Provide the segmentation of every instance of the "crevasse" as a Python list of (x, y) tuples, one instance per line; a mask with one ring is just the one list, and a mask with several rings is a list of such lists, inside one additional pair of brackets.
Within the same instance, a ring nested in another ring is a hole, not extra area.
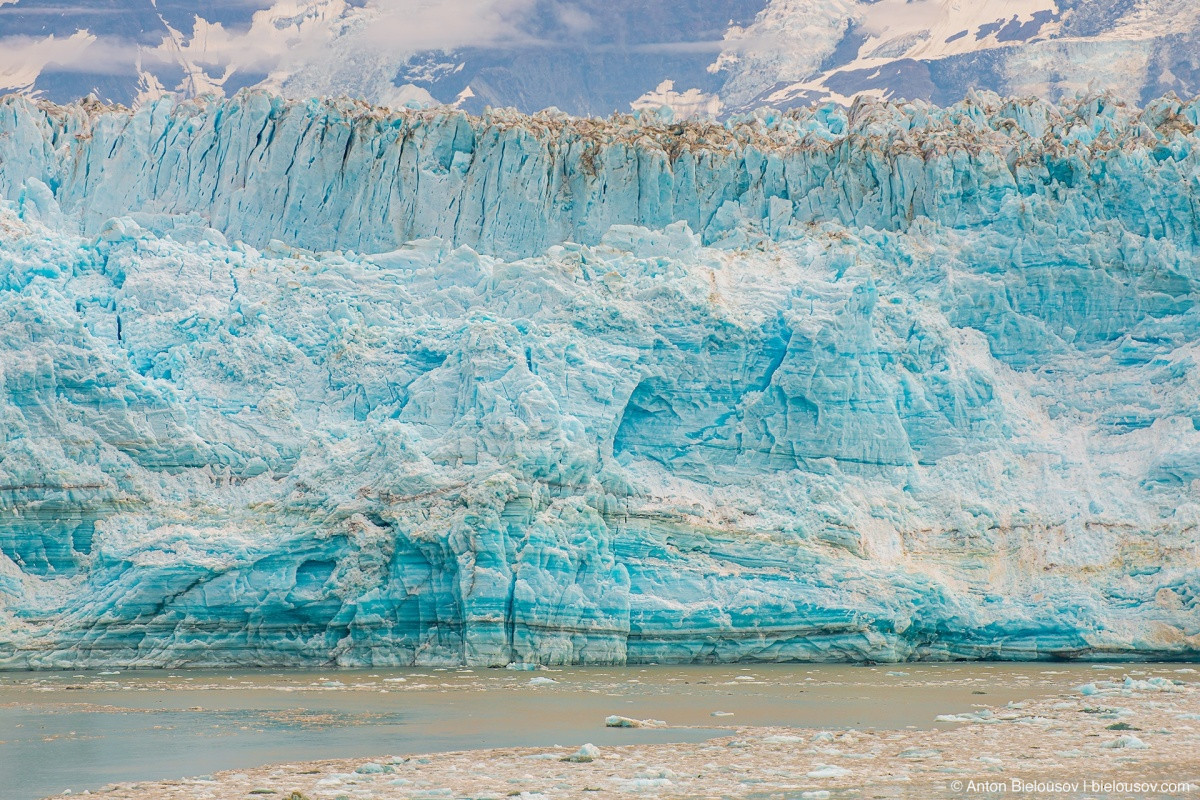
[(237, 664), (582, 663), (1072, 657), (1195, 658), (1199, 645), (1200, 375), (1197, 371), (1198, 106), (1167, 98), (1139, 111), (1099, 95), (1065, 107), (979, 95), (951, 108), (868, 102), (706, 126), (643, 120), (385, 111), (344, 103), (288, 103), (254, 92), (227, 101), (159, 102), (138, 111), (0, 100), (0, 547), (0, 665), (9, 666)]

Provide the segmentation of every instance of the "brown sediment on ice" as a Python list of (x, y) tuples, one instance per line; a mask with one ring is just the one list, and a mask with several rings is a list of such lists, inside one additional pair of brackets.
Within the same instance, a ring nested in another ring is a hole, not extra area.
[(375, 759), (345, 759), (278, 765), (173, 781), (115, 784), (97, 792), (115, 800), (219, 800), (261, 797), (320, 800), (523, 797), (568, 800), (629, 795), (680, 798), (786, 797), (949, 798), (1000, 792), (1012, 796), (1190, 796), (1200, 793), (1200, 684), (1190, 680), (1099, 681), (1078, 692), (957, 714), (954, 727), (933, 729), (823, 731), (803, 728), (737, 727), (733, 735), (698, 743), (602, 747), (592, 760), (567, 761), (579, 747), (512, 748)]

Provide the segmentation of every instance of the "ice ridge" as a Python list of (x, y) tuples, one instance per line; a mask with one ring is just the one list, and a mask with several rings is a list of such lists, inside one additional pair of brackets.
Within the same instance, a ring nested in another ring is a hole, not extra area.
[(707, 244), (742, 241), (748, 236), (787, 237), (792, 227), (831, 222), (858, 228), (905, 230), (921, 219), (963, 229), (995, 225), (998, 216), (1017, 234), (1036, 225), (1028, 217), (1055, 218), (1072, 227), (1115, 224), (1135, 234), (1192, 244), (1197, 186), (1183, 178), (1195, 172), (1191, 133), (1200, 121), (1200, 104), (1166, 98), (1138, 111), (1106, 95), (1087, 96), (1065, 106), (979, 94), (951, 108), (861, 100), (848, 109), (833, 104), (783, 113), (763, 112), (726, 123), (669, 123), (652, 114), (595, 121), (548, 112), (530, 116), (499, 110), (478, 117), (447, 110), (393, 112), (347, 101), (286, 101), (259, 91), (246, 91), (231, 99), (177, 100), (169, 96), (133, 111), (91, 103), (60, 106), (10, 96), (0, 101), (0, 195), (17, 200), (31, 176), (51, 188), (62, 211), (81, 218), (84, 233), (94, 235), (109, 218), (131, 214), (196, 214), (226, 235), (261, 248), (273, 239), (312, 250), (386, 251), (414, 238), (435, 236), (504, 258), (532, 256), (566, 240), (595, 245), (614, 223), (658, 229), (682, 220)]

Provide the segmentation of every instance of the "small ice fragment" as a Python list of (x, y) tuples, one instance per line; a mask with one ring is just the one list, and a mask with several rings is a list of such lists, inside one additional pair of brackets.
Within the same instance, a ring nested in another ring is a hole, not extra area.
[(811, 779), (840, 778), (850, 774), (850, 770), (834, 765), (819, 764), (817, 768), (807, 773), (807, 777)]
[(993, 765), (999, 765), (1004, 764), (1002, 760), (997, 758), (986, 756), (979, 756), (976, 760), (986, 764)]
[(999, 721), (990, 710), (985, 709), (978, 712), (970, 712), (959, 714), (944, 714), (935, 716), (935, 721), (944, 722), (969, 723), (986, 723)]
[(1085, 696), (1090, 696), (1098, 694), (1100, 691), (1095, 683), (1089, 683), (1077, 687), (1076, 691), (1077, 691)]
[(909, 673), (901, 671), (888, 671), (885, 675), (896, 677), (905, 677), (909, 676)]
[(626, 717), (617, 715), (611, 715), (605, 718), (605, 727), (626, 728), (635, 728), (642, 727), (641, 721)]
[(722, 717), (733, 716), (733, 712), (719, 711), (711, 712), (710, 716), (717, 717)]
[(1121, 736), (1114, 740), (1100, 745), (1104, 748), (1109, 749), (1150, 749), (1148, 745), (1135, 736), (1126, 734)]
[(378, 763), (370, 762), (360, 765), (355, 769), (355, 773), (362, 774), (380, 774), (389, 773), (394, 771), (390, 766), (386, 766)]
[(826, 800), (831, 797), (831, 793), (826, 790), (814, 790), (812, 791), (803, 791), (800, 796), (803, 800)]
[(821, 731), (814, 734), (812, 738), (812, 742), (833, 742), (835, 739), (834, 734), (828, 731)]
[(673, 784), (670, 780), (663, 778), (633, 778), (635, 779), (619, 780), (625, 790), (633, 792), (648, 792), (671, 787)]
[(639, 720), (617, 715), (611, 715), (605, 718), (605, 727), (624, 728), (657, 727), (661, 727), (666, 725), (665, 721), (651, 719)]
[(587, 743), (578, 748), (580, 749), (573, 754), (565, 757), (561, 759), (562, 761), (576, 763), (588, 763), (593, 761), (600, 756), (600, 749), (593, 744)]
[(529, 684), (532, 686), (549, 685), (558, 683), (554, 679), (542, 676), (537, 676), (530, 679)]
[(733, 680), (738, 681), (757, 681), (756, 677), (749, 675), (740, 675), (733, 678)]
[(939, 756), (941, 751), (934, 749), (927, 749), (915, 747), (911, 747), (903, 750), (898, 754), (898, 758), (910, 759), (914, 759), (918, 760), (932, 758)]
[(796, 735), (789, 735), (784, 734), (780, 735), (773, 735), (763, 738), (761, 742), (768, 744), (795, 744), (805, 742), (805, 737)]
[(532, 663), (516, 662), (512, 662), (506, 665), (506, 669), (517, 671), (536, 671), (539, 667), (539, 665)]

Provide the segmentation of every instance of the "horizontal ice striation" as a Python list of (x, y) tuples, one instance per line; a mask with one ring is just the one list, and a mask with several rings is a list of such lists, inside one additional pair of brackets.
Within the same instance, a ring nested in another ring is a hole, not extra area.
[[(728, 230), (674, 209), (650, 220), (628, 202), (638, 172), (595, 164), (565, 196), (534, 190), (551, 151), (560, 164), (588, 125), (609, 151), (655, 163), (668, 132), (553, 119), (489, 126), (463, 117), (357, 115), (361, 125), (425, 132), (408, 157), (419, 163), (447, 130), (472, 132), (464, 175), (490, 163), (487, 181), (416, 169), (422, 188), (392, 192), (372, 171), (393, 165), (303, 131), (302, 119), (323, 130), (330, 106), (276, 106), (253, 95), (223, 105), (159, 107), (132, 116), (5, 101), (0, 172), (13, 201), (0, 208), (0, 666), (549, 663), (1084, 657), (1195, 658), (1200, 650), (1200, 417), (1196, 108), (1167, 100), (1140, 114), (1093, 99), (1067, 111), (1035, 103), (973, 104), (946, 111), (915, 106), (859, 106), (856, 138), (755, 151), (796, 174), (781, 226), (752, 213), (758, 194), (733, 130), (773, 136), (846, 118), (831, 111), (703, 133), (729, 139), (691, 189), (698, 208), (724, 192)], [(302, 131), (255, 144), (263, 119), (279, 111)], [(493, 229), (465, 228), (450, 199), (475, 203)], [(269, 237), (380, 253), (310, 252)], [(480, 156), (484, 130), (511, 144)], [(439, 232), (392, 248), (389, 237)], [(507, 136), (525, 142), (528, 173)], [(1013, 142), (1042, 155), (1013, 158)]]
[(526, 257), (566, 240), (595, 245), (613, 223), (658, 228), (683, 220), (706, 244), (739, 240), (748, 232), (784, 238), (790, 226), (825, 222), (905, 231), (922, 219), (961, 229), (988, 225), (1020, 200), (1026, 213), (1006, 215), (1012, 231), (1021, 236), (1054, 219), (1070, 229), (1115, 226), (1138, 235), (1190, 244), (1196, 236), (1197, 187), (1191, 133), (1200, 121), (1200, 104), (1161, 99), (1141, 113), (1104, 96), (1086, 97), (1066, 107), (982, 95), (948, 109), (864, 101), (847, 110), (833, 105), (718, 124), (664, 124), (656, 117), (585, 121), (547, 112), (530, 117), (498, 110), (479, 118), (445, 110), (392, 112), (345, 101), (285, 101), (260, 92), (245, 92), (232, 99), (180, 102), (168, 97), (133, 112), (91, 104), (57, 106), (12, 96), (0, 100), (0, 195), (16, 201), (30, 176), (49, 186), (63, 210), (82, 219), (84, 232), (93, 236), (108, 218), (130, 214), (195, 213), (224, 234), (262, 248), (272, 239), (315, 250), (387, 251), (410, 239), (434, 235), (500, 257)]

